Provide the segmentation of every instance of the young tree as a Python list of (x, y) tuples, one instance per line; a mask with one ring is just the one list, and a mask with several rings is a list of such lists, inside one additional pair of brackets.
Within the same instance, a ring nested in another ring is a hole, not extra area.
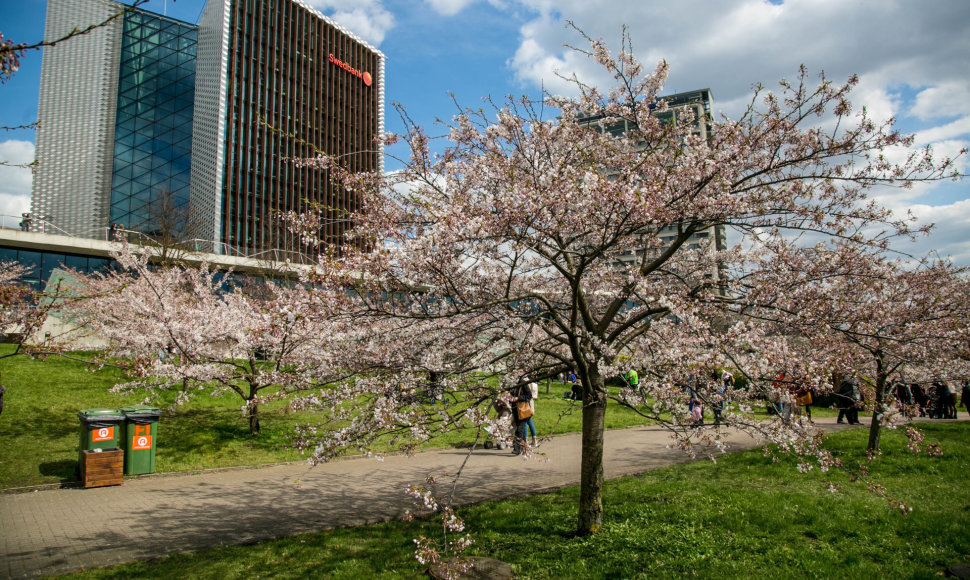
[[(795, 252), (809, 235), (860, 248), (879, 248), (894, 236), (910, 234), (909, 226), (866, 198), (866, 191), (876, 185), (901, 185), (953, 175), (952, 162), (922, 149), (896, 165), (885, 158), (885, 149), (912, 145), (912, 140), (873, 120), (864, 109), (854, 114), (848, 98), (856, 78), (837, 86), (822, 76), (815, 86), (803, 69), (794, 82), (782, 81), (777, 94), (758, 87), (747, 111), (737, 120), (710, 121), (712, 135), (696, 134), (693, 112), (677, 112), (677, 123), (665, 122), (666, 104), (658, 95), (667, 73), (666, 62), (644, 76), (625, 39), (623, 51), (614, 58), (599, 40), (586, 52), (615, 77), (615, 87), (605, 92), (574, 79), (580, 96), (511, 101), (493, 111), (469, 110), (457, 114), (449, 134), (452, 145), (436, 156), (424, 131), (410, 123), (405, 138), (412, 154), (405, 168), (392, 175), (341, 175), (338, 159), (321, 158), (306, 162), (328, 169), (361, 199), (361, 210), (341, 256), (321, 256), (317, 285), (353, 287), (348, 314), (362, 320), (355, 341), (375, 340), (392, 323), (394, 341), (416, 343), (447, 361), (448, 344), (487, 341), (489, 357), (478, 358), (480, 373), (512, 373), (500, 387), (513, 387), (521, 376), (542, 377), (570, 369), (578, 373), (583, 389), (581, 493), (577, 531), (586, 535), (602, 529), (604, 416), (610, 395), (605, 381), (626, 371), (621, 354), (643, 369), (640, 392), (611, 397), (671, 427), (688, 449), (698, 442), (720, 446), (717, 432), (689, 430), (686, 387), (698, 391), (714, 367), (744, 368), (752, 389), (729, 389), (716, 399), (736, 404), (736, 412), (725, 412), (724, 423), (824, 457), (799, 425), (752, 420), (744, 411), (785, 373), (817, 386), (827, 382), (831, 369), (806, 354), (821, 328), (794, 341), (776, 336), (739, 306), (749, 295), (771, 295), (770, 276), (750, 277), (746, 252), (753, 244)], [(381, 345), (358, 358), (364, 370), (385, 356), (398, 376), (414, 380), (418, 361), (382, 335)], [(736, 247), (721, 250), (698, 241), (701, 234), (724, 226), (742, 239)], [(463, 365), (446, 387), (458, 391), (475, 376)], [(484, 391), (456, 393), (470, 412)], [(842, 263), (847, 276), (858, 266)]]
[(33, 302), (33, 293), (29, 287), (18, 281), (26, 272), (26, 268), (12, 262), (2, 262), (0, 266), (0, 332), (22, 335), (37, 329), (37, 323), (34, 315), (37, 311)]
[(782, 254), (770, 253), (759, 257), (774, 262), (773, 269), (761, 264), (746, 283), (776, 287), (776, 293), (770, 296), (749, 294), (741, 307), (753, 315), (778, 324), (784, 333), (796, 337), (811, 336), (816, 358), (831, 360), (830, 366), (856, 375), (872, 389), (865, 402), (872, 407), (873, 415), (867, 447), (869, 453), (878, 452), (882, 427), (903, 416), (905, 410), (892, 404), (895, 394), (889, 388), (893, 382), (902, 380), (904, 370), (911, 378), (962, 380), (969, 376), (966, 364), (960, 360), (959, 352), (970, 316), (966, 294), (966, 270), (938, 260), (909, 264), (886, 257), (883, 252), (843, 243), (830, 247), (813, 247)]
[(152, 253), (156, 262), (166, 267), (180, 266), (189, 254), (212, 250), (212, 241), (200, 239), (206, 232), (199, 213), (194, 211), (187, 200), (179, 200), (175, 194), (162, 188), (154, 192), (145, 212), (144, 223), (128, 224), (130, 230), (135, 230), (134, 234), (117, 232), (117, 235), (125, 235), (129, 242), (154, 248)]
[(306, 299), (308, 294), (267, 281), (258, 286), (260, 294), (231, 282), (228, 274), (211, 271), (206, 263), (194, 268), (150, 265), (151, 250), (142, 249), (141, 255), (134, 255), (126, 245), (117, 257), (121, 268), (109, 272), (89, 275), (78, 274), (77, 298), (62, 304), (63, 314), (103, 336), (110, 343), (103, 355), (127, 360), (127, 369), (136, 379), (115, 389), (126, 392), (144, 388), (152, 399), (169, 390), (177, 390), (176, 404), (184, 402), (201, 391), (216, 394), (229, 391), (240, 395), (252, 435), (260, 434), (258, 407), (265, 392), (285, 385), (292, 388), (315, 384), (314, 372), (327, 367), (324, 350), (319, 344), (327, 335), (318, 324), (322, 314), (309, 315), (307, 308), (318, 305)]
[[(12, 262), (1, 262), (0, 267), (0, 332), (16, 345), (12, 351), (0, 355), (0, 359), (31, 352), (34, 350), (37, 337), (58, 294), (58, 288), (49, 288), (47, 293), (37, 292), (20, 279), (27, 273), (27, 268)], [(0, 413), (3, 408), (3, 393), (7, 390), (0, 384)]]
[(16, 337), (16, 350), (0, 356), (4, 358), (21, 354), (31, 341), (37, 341), (37, 334), (41, 329), (51, 308), (59, 295), (59, 287), (49, 287), (42, 292), (32, 288), (20, 279), (29, 271), (24, 266), (11, 262), (0, 263), (0, 331)]

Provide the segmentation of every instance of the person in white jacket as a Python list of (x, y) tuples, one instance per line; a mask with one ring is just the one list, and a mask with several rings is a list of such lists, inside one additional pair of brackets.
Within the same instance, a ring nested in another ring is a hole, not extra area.
[[(531, 398), (529, 401), (530, 409), (531, 407), (534, 415), (535, 411), (535, 401), (538, 395), (538, 385), (535, 381), (530, 381), (527, 386), (531, 393)], [(531, 437), (531, 444), (533, 447), (537, 446), (536, 432), (533, 420), (533, 417), (529, 417), (526, 421), (526, 426), (527, 432)]]

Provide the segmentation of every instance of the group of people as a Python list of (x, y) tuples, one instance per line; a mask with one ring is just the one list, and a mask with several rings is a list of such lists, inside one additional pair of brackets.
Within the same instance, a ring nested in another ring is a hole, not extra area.
[(704, 415), (706, 407), (710, 407), (716, 426), (722, 422), (722, 414), (725, 406), (723, 398), (726, 391), (734, 386), (734, 376), (728, 371), (712, 370), (710, 374), (709, 380), (704, 381), (700, 375), (693, 376), (688, 382), (680, 385), (686, 396), (691, 428), (704, 426)]
[[(955, 385), (945, 380), (938, 380), (926, 386), (916, 383), (909, 384), (898, 381), (892, 385), (891, 394), (895, 396), (896, 404), (902, 407), (917, 406), (919, 416), (940, 419), (957, 419), (957, 389)], [(837, 423), (859, 424), (859, 410), (861, 406), (861, 398), (858, 380), (850, 374), (845, 374), (840, 381), (836, 390), (833, 394), (839, 411)], [(970, 414), (970, 381), (964, 381), (960, 395), (964, 406)], [(811, 419), (810, 407), (812, 392), (806, 389), (807, 393), (796, 393), (796, 401), (801, 401), (799, 395), (808, 394), (808, 405), (804, 407), (808, 412), (809, 419)]]
[[(919, 416), (937, 419), (957, 419), (957, 399), (958, 390), (956, 385), (948, 381), (940, 379), (928, 385), (924, 385), (917, 383), (908, 384), (901, 382), (894, 383), (894, 389), (897, 403), (902, 406), (917, 405)], [(970, 412), (970, 381), (964, 381), (960, 395), (962, 404), (969, 414)]]
[[(709, 402), (713, 415), (715, 425), (719, 425), (722, 420), (722, 414), (725, 406), (724, 397), (725, 392), (734, 387), (734, 375), (726, 370), (715, 370), (711, 372), (710, 380), (706, 385), (706, 398)], [(703, 427), (703, 399), (696, 396), (696, 391), (688, 406), (691, 412), (693, 421), (692, 425), (696, 427)]]
[(574, 372), (571, 371), (560, 377), (560, 381), (571, 385), (570, 391), (566, 393), (565, 398), (570, 400), (581, 401), (583, 397), (582, 392), (582, 386)]
[[(494, 405), (500, 417), (509, 416), (513, 426), (513, 454), (520, 455), (530, 440), (533, 447), (537, 445), (536, 429), (533, 418), (538, 390), (537, 383), (525, 377), (510, 390), (511, 399), (498, 398)], [(920, 416), (944, 419), (957, 419), (957, 388), (952, 384), (939, 379), (929, 385), (894, 383), (893, 390), (897, 403), (903, 406), (918, 405)], [(723, 394), (734, 386), (734, 378), (731, 372), (713, 370), (709, 381), (703, 381), (699, 376), (682, 386), (687, 396), (692, 426), (699, 427), (704, 424), (705, 403), (711, 407), (715, 424), (720, 424), (724, 407)], [(793, 410), (796, 415), (805, 414), (810, 422), (814, 392), (807, 386), (792, 389), (781, 374), (775, 384), (775, 395), (769, 403), (772, 409), (786, 421), (790, 421)], [(859, 424), (860, 393), (858, 380), (852, 374), (844, 374), (834, 394), (838, 411), (837, 423)], [(582, 400), (582, 386), (574, 373), (570, 372), (560, 378), (571, 385), (571, 390), (566, 393), (566, 399)], [(622, 376), (627, 385), (634, 389), (639, 389), (639, 377), (637, 371), (631, 368)], [(970, 414), (970, 380), (962, 385), (961, 402)], [(782, 396), (785, 389), (791, 391), (791, 397)]]
[[(704, 425), (704, 419), (705, 407), (709, 406), (712, 412), (715, 425), (719, 425), (722, 421), (723, 411), (725, 406), (724, 399), (725, 392), (734, 387), (734, 375), (726, 370), (713, 369), (710, 374), (709, 379), (705, 381), (699, 373), (680, 386), (686, 395), (691, 427), (700, 427)], [(623, 376), (625, 384), (635, 391), (639, 391), (639, 374), (635, 368), (630, 368)]]
[(125, 224), (116, 223), (112, 222), (109, 229), (108, 238), (109, 241), (113, 241), (118, 239), (124, 236), (125, 228)]

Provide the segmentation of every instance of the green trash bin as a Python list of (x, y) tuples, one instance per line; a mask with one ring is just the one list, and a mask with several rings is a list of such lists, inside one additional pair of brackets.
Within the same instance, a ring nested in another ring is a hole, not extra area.
[(132, 475), (154, 473), (157, 441), (158, 423), (161, 412), (158, 408), (140, 405), (136, 406), (123, 407), (121, 411), (124, 415), (125, 422), (124, 449), (124, 475)]
[(116, 409), (85, 409), (76, 413), (80, 422), (78, 462), (80, 466), (83, 458), (83, 452), (98, 449), (121, 448), (124, 439), (125, 417), (123, 413)]

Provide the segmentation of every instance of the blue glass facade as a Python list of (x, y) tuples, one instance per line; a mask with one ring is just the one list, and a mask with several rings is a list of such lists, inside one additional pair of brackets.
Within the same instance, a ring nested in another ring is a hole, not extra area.
[(125, 16), (119, 77), (116, 126), (110, 202), (110, 222), (148, 233), (157, 232), (158, 205), (170, 208), (188, 205), (189, 193), (196, 62), (197, 26), (142, 11), (132, 11)]
[(20, 280), (37, 290), (43, 290), (50, 277), (51, 273), (55, 268), (64, 269), (73, 269), (83, 273), (90, 273), (110, 269), (115, 262), (109, 258), (64, 253), (45, 250), (34, 250), (5, 246), (0, 246), (0, 262), (15, 262), (29, 269)]

